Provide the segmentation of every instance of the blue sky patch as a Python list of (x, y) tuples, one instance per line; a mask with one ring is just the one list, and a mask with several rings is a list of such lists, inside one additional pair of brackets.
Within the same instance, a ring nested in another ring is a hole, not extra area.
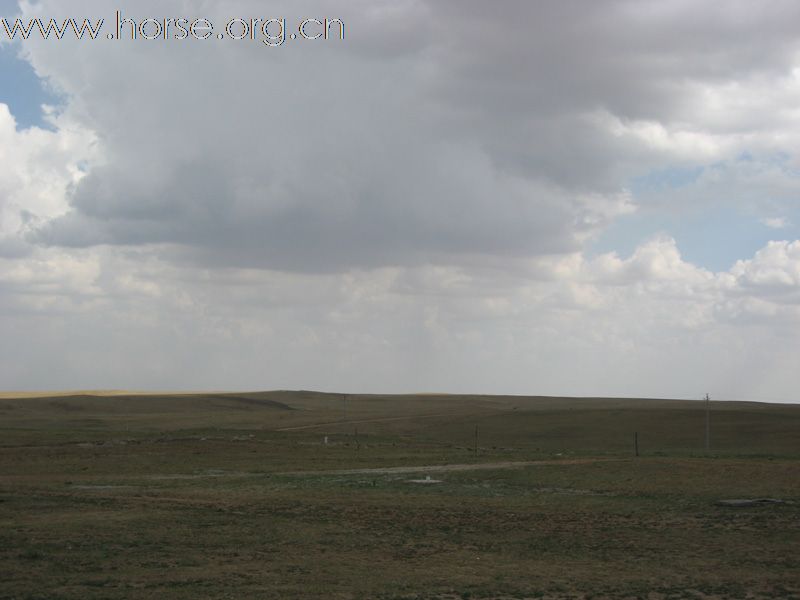
[(737, 260), (750, 258), (771, 240), (796, 239), (800, 234), (800, 228), (791, 220), (786, 228), (778, 229), (770, 228), (753, 215), (719, 207), (689, 215), (678, 215), (655, 211), (641, 210), (635, 214), (621, 217), (589, 245), (588, 254), (593, 256), (614, 251), (623, 258), (629, 257), (639, 245), (658, 235), (666, 235), (675, 239), (684, 261), (690, 262), (700, 267), (716, 272), (730, 269)]
[(655, 189), (673, 189), (687, 186), (696, 183), (706, 168), (701, 166), (699, 167), (672, 167), (652, 171), (643, 176), (634, 178), (631, 183), (631, 190), (635, 195), (644, 190), (651, 191)]
[[(0, 102), (8, 105), (17, 122), (19, 128), (27, 128), (33, 126), (50, 127), (43, 121), (42, 104), (60, 104), (59, 97), (46, 87), (37, 76), (29, 63), (18, 56), (19, 47), (18, 43), (5, 43), (0, 45)], [(14, 13), (6, 10), (1, 10), (0, 17)]]

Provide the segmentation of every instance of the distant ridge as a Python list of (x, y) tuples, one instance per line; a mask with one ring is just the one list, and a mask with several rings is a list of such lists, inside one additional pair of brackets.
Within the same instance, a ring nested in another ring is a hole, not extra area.
[(157, 391), (109, 389), (107, 390), (82, 390), (32, 391), (0, 391), (0, 399), (45, 398), (49, 398), (69, 396), (84, 396), (105, 397), (128, 396), (188, 396), (214, 394), (229, 394), (252, 393), (248, 392), (224, 391), (220, 390), (216, 391), (205, 390), (201, 391)]
[[(150, 397), (173, 398), (204, 397), (255, 397), (274, 396), (294, 398), (300, 396), (308, 398), (341, 398), (382, 399), (435, 398), (455, 400), (461, 399), (530, 400), (604, 402), (665, 402), (669, 403), (700, 402), (702, 398), (674, 398), (623, 396), (583, 396), (532, 394), (499, 394), (477, 393), (423, 392), (377, 393), (342, 392), (333, 392), (301, 389), (295, 390), (282, 389), (250, 391), (222, 390), (177, 391), (172, 390), (87, 389), (89, 390), (21, 391), (0, 391), (0, 400), (39, 399), (70, 397), (116, 398), (121, 397)], [(788, 405), (800, 403), (796, 402), (755, 399), (718, 398), (712, 401), (715, 406), (725, 403), (769, 405)]]

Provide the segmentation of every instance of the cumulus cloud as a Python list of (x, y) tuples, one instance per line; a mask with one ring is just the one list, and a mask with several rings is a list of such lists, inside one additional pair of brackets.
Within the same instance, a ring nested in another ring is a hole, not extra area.
[(733, 275), (741, 286), (756, 288), (783, 295), (788, 293), (796, 302), (800, 295), (800, 242), (772, 241), (764, 248), (758, 251), (753, 259), (749, 260), (738, 261), (732, 270)]
[[(790, 234), (799, 186), (800, 5), (787, 0), (715, 2), (504, 2), (502, 7), (482, 0), (310, 1), (264, 3), (249, 0), (221, 3), (169, 1), (120, 3), (128, 17), (204, 16), (220, 24), (234, 16), (339, 17), (346, 23), (346, 40), (267, 47), (257, 42), (27, 41), (20, 49), (33, 69), (64, 96), (64, 105), (49, 115), (51, 129), (18, 130), (9, 111), (0, 104), (0, 325), (20, 343), (0, 348), (0, 375), (20, 386), (35, 387), (47, 362), (46, 386), (60, 387), (271, 387), (700, 396), (710, 384), (731, 397), (752, 394), (792, 399), (777, 357), (798, 355), (784, 333), (798, 322), (799, 242), (773, 240), (756, 253), (737, 254), (733, 268), (716, 272), (685, 259), (671, 231), (633, 243), (633, 251), (592, 255), (591, 242), (623, 216), (646, 210), (672, 211), (676, 219), (708, 206), (734, 207), (752, 222)], [(23, 16), (112, 18), (104, 1), (20, 3)], [(72, 358), (59, 364), (56, 349), (68, 347)]]
[[(751, 92), (754, 80), (772, 75), (792, 79), (781, 67), (798, 44), (793, 30), (785, 25), (797, 10), (792, 3), (775, 3), (784, 20), (757, 10), (754, 23), (714, 14), (708, 6), (695, 16), (707, 28), (702, 46), (684, 32), (684, 11), (649, 2), (635, 8), (628, 3), (541, 5), (510, 3), (501, 11), (476, 4), (410, 2), (344, 7), (327, 2), (303, 2), (302, 11), (338, 15), (346, 21), (351, 41), (336, 45), (298, 45), (268, 51), (256, 43), (106, 45), (101, 52), (82, 46), (64, 53), (63, 44), (29, 43), (25, 51), (38, 72), (73, 99), (66, 112), (98, 134), (108, 165), (92, 170), (70, 197), (71, 211), (38, 228), (38, 243), (77, 247), (105, 244), (179, 243), (199, 262), (316, 271), (458, 259), (463, 254), (528, 255), (568, 252), (633, 206), (624, 177), (666, 158), (677, 162), (717, 160), (741, 150), (744, 137), (773, 134), (750, 128), (746, 121), (760, 106)], [(122, 7), (133, 18), (182, 12), (182, 3), (128, 3)], [(242, 1), (226, 7), (196, 6), (216, 22), (264, 8)], [(24, 14), (70, 15), (78, 8), (48, 1), (27, 6)], [(720, 95), (732, 84), (749, 100), (739, 114)], [(710, 119), (708, 102), (733, 111), (725, 121)], [(83, 2), (87, 14), (102, 14), (103, 3)], [(284, 3), (272, 8), (296, 17), (299, 7)]]
[(761, 219), (761, 223), (768, 227), (772, 229), (783, 229), (789, 226), (789, 223), (786, 218), (782, 217), (766, 217)]
[(68, 197), (85, 174), (85, 166), (94, 157), (94, 137), (91, 132), (49, 109), (47, 119), (53, 131), (36, 127), (20, 130), (6, 104), (0, 103), (0, 257), (25, 255), (29, 250), (24, 239), (39, 227), (69, 211)]

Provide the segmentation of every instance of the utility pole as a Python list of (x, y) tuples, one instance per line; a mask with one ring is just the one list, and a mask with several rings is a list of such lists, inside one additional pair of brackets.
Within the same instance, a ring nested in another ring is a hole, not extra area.
[(343, 394), (342, 396), (343, 404), (343, 416), (342, 420), (345, 421), (347, 420), (347, 411), (346, 413), (347, 407), (347, 394)]
[(706, 452), (710, 451), (710, 397), (707, 392), (705, 395), (705, 448)]

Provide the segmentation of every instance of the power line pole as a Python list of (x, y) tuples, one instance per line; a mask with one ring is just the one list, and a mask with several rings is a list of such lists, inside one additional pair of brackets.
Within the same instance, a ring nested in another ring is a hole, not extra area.
[(710, 451), (710, 397), (707, 392), (705, 395), (705, 448), (706, 452)]

